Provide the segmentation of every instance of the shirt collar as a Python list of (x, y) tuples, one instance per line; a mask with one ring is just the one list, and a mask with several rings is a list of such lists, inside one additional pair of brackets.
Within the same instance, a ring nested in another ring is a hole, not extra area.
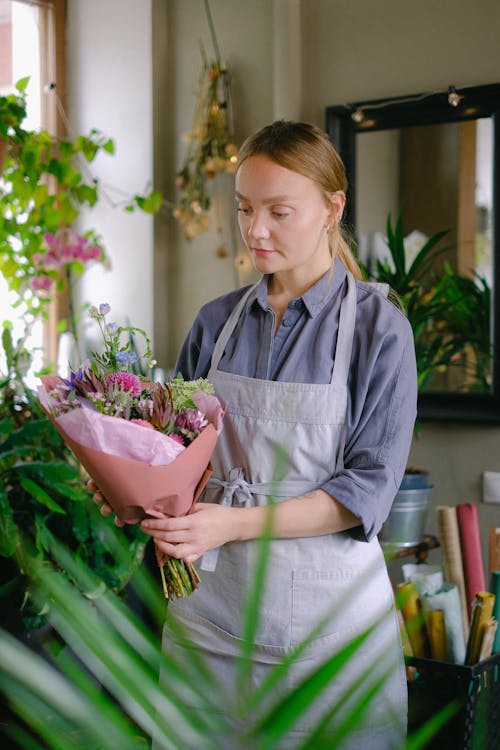
[[(333, 267), (333, 274), (331, 270), (326, 273), (311, 287), (299, 298), (303, 303), (312, 318), (318, 315), (325, 305), (338, 291), (345, 281), (347, 273), (345, 267), (338, 257), (336, 258)], [(269, 309), (267, 293), (267, 288), (269, 277), (267, 274), (262, 276), (256, 290), (256, 301), (264, 311)]]

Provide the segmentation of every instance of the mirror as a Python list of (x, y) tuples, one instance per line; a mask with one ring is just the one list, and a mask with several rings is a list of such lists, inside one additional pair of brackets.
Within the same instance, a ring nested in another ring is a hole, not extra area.
[[(459, 280), (461, 300), (467, 302), (469, 318), (476, 330), (474, 346), (467, 344), (453, 356), (452, 364), (442, 367), (425, 380), (419, 390), (418, 416), (422, 420), (500, 424), (500, 240), (500, 83), (456, 90), (418, 94), (389, 100), (374, 100), (326, 107), (326, 131), (345, 163), (349, 185), (346, 210), (347, 227), (356, 239), (360, 259), (372, 272), (378, 260), (391, 262), (386, 239), (386, 223), (389, 214), (394, 227), (400, 214), (404, 231), (407, 268), (424, 242), (440, 231), (447, 231), (429, 274), (433, 287)], [(442, 320), (433, 320), (431, 336), (437, 337), (435, 331), (447, 326), (457, 304), (449, 304)]]

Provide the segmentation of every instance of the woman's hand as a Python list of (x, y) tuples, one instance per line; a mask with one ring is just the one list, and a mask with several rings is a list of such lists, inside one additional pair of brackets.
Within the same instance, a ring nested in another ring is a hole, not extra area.
[[(113, 510), (111, 506), (107, 503), (106, 499), (100, 491), (96, 484), (91, 479), (87, 483), (87, 487), (93, 494), (93, 499), (96, 504), (100, 506), (100, 513), (104, 516), (108, 516), (113, 514)], [(125, 524), (115, 516), (114, 521), (117, 527), (121, 527)]]
[(178, 517), (165, 517), (161, 519), (147, 519), (141, 523), (141, 529), (154, 539), (157, 549), (169, 556), (182, 559), (190, 563), (194, 562), (209, 550), (239, 538), (239, 521), (242, 520), (241, 509), (221, 506), (217, 504), (207, 503), (198, 503), (189, 515)]

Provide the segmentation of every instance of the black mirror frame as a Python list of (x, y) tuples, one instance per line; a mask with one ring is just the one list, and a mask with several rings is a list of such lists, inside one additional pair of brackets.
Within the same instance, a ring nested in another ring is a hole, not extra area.
[[(452, 106), (448, 99), (450, 92), (455, 93), (454, 87), (445, 92), (398, 97), (390, 100), (376, 100), (355, 102), (345, 105), (326, 107), (326, 133), (344, 161), (349, 185), (346, 208), (346, 225), (350, 232), (356, 237), (355, 177), (356, 173), (355, 152), (355, 136), (360, 133), (429, 124), (434, 124), (477, 119), (481, 117), (492, 117), (494, 138), (493, 195), (493, 279), (491, 319), (493, 356), (491, 389), (488, 393), (430, 392), (420, 392), (418, 400), (418, 419), (424, 421), (487, 424), (500, 424), (500, 84), (490, 84), (455, 90), (460, 98), (458, 106)], [(353, 113), (366, 107), (365, 118), (360, 121), (353, 120)]]

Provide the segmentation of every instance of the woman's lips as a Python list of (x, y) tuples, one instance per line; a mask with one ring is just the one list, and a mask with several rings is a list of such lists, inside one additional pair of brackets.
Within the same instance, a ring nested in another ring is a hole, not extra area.
[(263, 256), (261, 257), (266, 257), (271, 255), (276, 251), (257, 247), (252, 247), (252, 252), (256, 255)]

